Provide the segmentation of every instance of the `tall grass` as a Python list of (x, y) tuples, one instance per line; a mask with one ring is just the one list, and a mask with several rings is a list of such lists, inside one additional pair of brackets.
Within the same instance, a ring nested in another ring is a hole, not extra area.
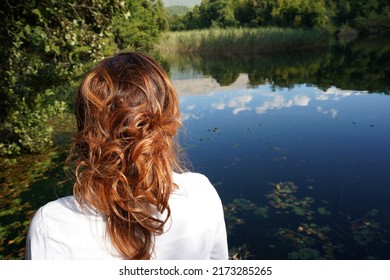
[(264, 53), (292, 51), (317, 48), (322, 47), (328, 44), (328, 37), (325, 33), (315, 30), (267, 27), (254, 29), (250, 28), (214, 29), (195, 30), (189, 31), (171, 32), (163, 34), (156, 49), (163, 53)]

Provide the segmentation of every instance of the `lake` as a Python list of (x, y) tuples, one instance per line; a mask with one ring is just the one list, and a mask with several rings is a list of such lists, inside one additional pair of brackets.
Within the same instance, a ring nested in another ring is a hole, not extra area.
[[(179, 138), (194, 171), (206, 174), (217, 190), (223, 202), (231, 256), (236, 259), (390, 259), (390, 126), (390, 41), (383, 40), (351, 42), (314, 52), (249, 56), (227, 55), (203, 55), (180, 57), (161, 57), (160, 61), (169, 74), (179, 95), (184, 127)], [(0, 258), (23, 259), (25, 238), (30, 218), (38, 207), (53, 199), (70, 194), (72, 186), (63, 167), (70, 139), (75, 129), (73, 116), (56, 125), (56, 147), (41, 155), (26, 155), (15, 161), (3, 161), (0, 169), (1, 197), (0, 224)]]
[(169, 59), (171, 77), (180, 97), (183, 123), (185, 128), (180, 139), (194, 170), (206, 174), (217, 189), (224, 204), (230, 247), (237, 258), (260, 259), (390, 259), (390, 113), (389, 48), (364, 42), (341, 46), (319, 52), (290, 55), (264, 56), (227, 56), (223, 57), (197, 56)]

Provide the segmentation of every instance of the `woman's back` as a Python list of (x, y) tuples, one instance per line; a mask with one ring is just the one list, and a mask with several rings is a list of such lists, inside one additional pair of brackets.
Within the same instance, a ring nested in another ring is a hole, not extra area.
[[(169, 201), (171, 216), (165, 225), (163, 234), (155, 236), (155, 244), (152, 259), (227, 259), (228, 255), (225, 226), (221, 201), (214, 188), (206, 177), (200, 174), (189, 173), (174, 174), (173, 179), (178, 188), (172, 192)], [(27, 259), (105, 259), (122, 258), (116, 251), (105, 234), (105, 225), (104, 218), (94, 210), (82, 209), (72, 195), (50, 203), (40, 209), (33, 219), (30, 229), (27, 246)], [(159, 216), (157, 210), (155, 215)]]

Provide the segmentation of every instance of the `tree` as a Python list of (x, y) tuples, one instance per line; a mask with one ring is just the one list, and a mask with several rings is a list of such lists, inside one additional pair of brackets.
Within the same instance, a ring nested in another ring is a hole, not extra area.
[(202, 19), (200, 15), (200, 9), (198, 5), (196, 5), (193, 9), (193, 10), (189, 12), (184, 16), (183, 21), (185, 26), (187, 30), (199, 29), (206, 28), (207, 24)]
[(209, 0), (207, 5), (204, 9), (204, 17), (210, 22), (210, 26), (223, 27), (233, 27), (238, 25), (238, 21), (235, 19), (233, 6), (231, 0)]
[(271, 13), (273, 17), (276, 24), (280, 26), (292, 26), (296, 27), (317, 28), (325, 29), (330, 28), (330, 16), (328, 12), (325, 0), (314, 1), (306, 0), (279, 0), (276, 1)]
[(161, 31), (166, 31), (169, 29), (168, 18), (167, 12), (162, 1), (163, 0), (156, 0), (153, 5), (153, 12), (154, 18), (156, 21), (158, 30)]
[(335, 9), (335, 15), (334, 19), (335, 23), (339, 26), (346, 25), (350, 26), (364, 33), (372, 33), (385, 31), (390, 29), (390, 11), (389, 2), (386, 0), (357, 0), (353, 1), (343, 0), (331, 2)]
[(238, 22), (235, 18), (233, 4), (231, 0), (203, 0), (199, 6), (195, 6), (194, 9), (185, 16), (184, 20), (186, 23), (187, 29), (200, 29), (212, 27), (230, 27), (237, 26)]
[(237, 0), (234, 2), (235, 18), (239, 21), (241, 25), (246, 26), (253, 27), (269, 25), (271, 24), (272, 20), (271, 12), (275, 2), (274, 0)]
[(0, 1), (0, 14), (2, 22), (0, 26), (1, 51), (0, 88), (2, 96), (1, 100), (0, 131), (1, 135), (0, 154), (14, 154), (22, 150), (33, 152), (40, 152), (51, 144), (52, 128), (48, 123), (49, 119), (65, 110), (62, 94), (69, 91), (65, 88), (74, 85), (74, 80), (83, 72), (85, 64), (89, 62), (99, 60), (115, 48), (112, 44), (111, 20), (115, 14), (125, 11), (123, 4), (118, 0), (70, 0), (66, 1), (56, 0), (27, 1), (23, 0)]
[(121, 15), (115, 17), (113, 23), (113, 30), (115, 37), (115, 41), (120, 49), (141, 49), (145, 51), (151, 50), (158, 39), (159, 35), (162, 31), (168, 30), (168, 18), (165, 9), (161, 0), (154, 1), (148, 0), (126, 0), (124, 3), (128, 11), (128, 18), (124, 20)]

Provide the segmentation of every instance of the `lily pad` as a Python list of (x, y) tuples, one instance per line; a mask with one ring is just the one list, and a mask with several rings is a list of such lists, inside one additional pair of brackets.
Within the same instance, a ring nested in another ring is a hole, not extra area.
[(254, 214), (263, 218), (268, 218), (268, 216), (269, 208), (267, 207), (258, 207), (254, 212)]
[(325, 207), (321, 207), (317, 209), (318, 213), (322, 215), (329, 215), (330, 213)]
[(294, 207), (293, 209), (295, 214), (300, 216), (304, 216), (306, 212), (305, 209), (304, 209), (300, 207)]

